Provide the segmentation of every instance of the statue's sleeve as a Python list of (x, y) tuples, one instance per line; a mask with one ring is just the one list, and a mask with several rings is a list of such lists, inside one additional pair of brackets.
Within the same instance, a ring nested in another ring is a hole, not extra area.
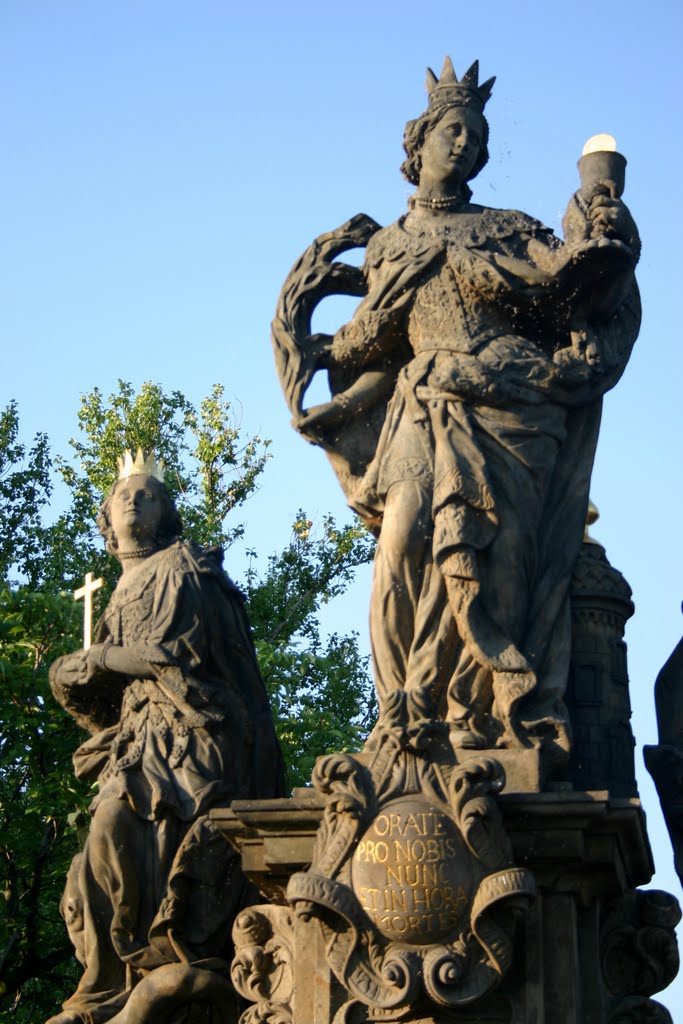
[(338, 367), (354, 366), (361, 369), (395, 355), (404, 362), (407, 331), (407, 319), (415, 294), (417, 284), (423, 277), (431, 263), (442, 253), (442, 249), (429, 240), (421, 242), (409, 238), (399, 222), (379, 231), (368, 242), (363, 270), (367, 285), (367, 294), (358, 307), (352, 320), (338, 331), (334, 339), (332, 354)]
[(177, 691), (189, 687), (200, 700), (200, 704), (230, 701), (230, 693), (251, 713), (269, 711), (267, 695), (262, 681), (241, 593), (223, 572), (218, 551), (181, 544), (171, 551), (166, 571), (159, 572), (156, 583), (152, 628), (146, 641), (132, 646), (133, 651), (153, 666), (158, 679)]
[(392, 352), (401, 342), (404, 331), (405, 308), (409, 297), (405, 291), (401, 297), (403, 301), (386, 303), (385, 299), (387, 290), (391, 288), (392, 279), (400, 272), (400, 267), (387, 262), (384, 258), (381, 243), (376, 236), (369, 243), (364, 264), (362, 268), (367, 287), (367, 295), (358, 307), (351, 321), (338, 330), (334, 338), (332, 352), (334, 362), (339, 369), (354, 367), (361, 369), (371, 365)]
[(203, 583), (195, 560), (190, 557), (185, 548), (170, 550), (167, 563), (156, 577), (151, 630), (145, 642), (134, 646), (136, 653), (154, 665), (177, 665), (189, 672), (195, 671), (205, 661), (208, 649), (207, 621), (204, 612), (203, 589), (210, 584), (208, 579)]
[(146, 646), (157, 673), (158, 682), (190, 723), (214, 721), (218, 729), (232, 729), (249, 752), (244, 774), (247, 784), (263, 787), (263, 779), (268, 778), (272, 796), (285, 794), (285, 775), (281, 752), (276, 738), (267, 691), (261, 676), (241, 593), (223, 571), (217, 551), (181, 544), (174, 565), (158, 579), (153, 628)]

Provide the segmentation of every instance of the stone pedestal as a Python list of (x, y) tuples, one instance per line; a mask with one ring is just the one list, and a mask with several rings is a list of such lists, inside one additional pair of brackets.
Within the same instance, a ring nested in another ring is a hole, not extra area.
[[(633, 610), (629, 586), (596, 542), (586, 539), (572, 579), (572, 655), (567, 700), (573, 734), (567, 779), (553, 782), (538, 748), (452, 749), (447, 725), (436, 717), (427, 691), (401, 692), (385, 712), (363, 754), (332, 754), (318, 760), (310, 787), (297, 790), (291, 800), (235, 801), (230, 809), (213, 811), (213, 821), (240, 853), (244, 871), (271, 903), (242, 913), (235, 926), (232, 977), (237, 991), (251, 1004), (240, 1024), (671, 1024), (670, 1013), (650, 996), (666, 988), (679, 970), (675, 930), (681, 912), (674, 896), (638, 889), (651, 881), (653, 864), (635, 778), (623, 625)], [(672, 713), (670, 727), (679, 731), (679, 717)]]
[(637, 891), (652, 878), (653, 866), (639, 800), (611, 798), (606, 791), (525, 794), (503, 792), (497, 799), (516, 862), (536, 879), (537, 895), (516, 925), (513, 960), (497, 988), (471, 1005), (457, 1008), (414, 1006), (378, 1009), (351, 998), (334, 973), (322, 923), (313, 916), (294, 911), (286, 896), (290, 878), (313, 862), (316, 837), (326, 806), (316, 790), (302, 789), (290, 800), (236, 801), (230, 809), (213, 811), (213, 821), (241, 853), (244, 870), (273, 904), (244, 912), (235, 931), (237, 953), (232, 976), (239, 991), (254, 1002), (249, 1023), (275, 1021), (296, 1024), (357, 1024), (401, 1021), (407, 1024), (446, 1024), (484, 1022), (507, 1024), (623, 1024), (639, 1021), (670, 1022), (668, 1012), (648, 997), (670, 984), (679, 966), (673, 930), (680, 915), (675, 899), (665, 893)]

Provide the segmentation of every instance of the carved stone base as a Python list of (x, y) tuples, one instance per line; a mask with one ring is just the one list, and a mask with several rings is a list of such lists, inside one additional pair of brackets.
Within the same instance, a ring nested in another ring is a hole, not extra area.
[[(504, 777), (502, 793), (537, 793), (545, 788), (546, 778), (540, 748), (528, 749), (477, 749), (459, 748), (455, 756), (459, 764), (463, 765), (469, 762), (484, 757), (494, 759), (502, 767)], [(360, 763), (366, 765), (370, 763), (371, 754), (365, 752), (353, 756)]]
[(489, 751), (458, 750), (458, 762), (463, 763), (483, 754), (493, 757), (503, 767), (505, 778), (505, 784), (502, 793), (531, 793), (538, 792), (544, 788), (544, 778), (542, 768), (541, 754), (539, 749), (518, 750), (498, 749)]
[(239, 991), (254, 1003), (240, 1019), (245, 1024), (482, 1024), (635, 1024), (640, 1021), (663, 1024), (672, 1020), (667, 1010), (648, 997), (667, 986), (678, 971), (678, 957), (674, 929), (681, 914), (676, 900), (667, 893), (633, 891), (650, 880), (653, 869), (642, 810), (637, 799), (610, 799), (607, 792), (503, 793), (497, 800), (516, 864), (534, 876), (539, 894), (519, 921), (512, 962), (497, 988), (467, 1006), (435, 1008), (418, 1003), (385, 1009), (365, 1005), (340, 984), (329, 962), (330, 922), (295, 913), (286, 896), (290, 878), (313, 862), (316, 837), (325, 812), (325, 802), (314, 789), (299, 789), (291, 800), (236, 801), (230, 809), (213, 811), (213, 820), (241, 853), (245, 872), (275, 905), (253, 908), (240, 917), (235, 933), (237, 953), (232, 976)]

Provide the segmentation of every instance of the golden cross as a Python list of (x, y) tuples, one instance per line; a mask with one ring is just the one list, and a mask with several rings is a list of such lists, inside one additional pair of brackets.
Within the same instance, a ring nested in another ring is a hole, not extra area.
[(92, 596), (93, 592), (100, 588), (104, 582), (103, 578), (93, 580), (92, 573), (88, 572), (85, 577), (85, 585), (74, 592), (74, 599), (77, 601), (84, 597), (84, 638), (83, 649), (88, 650), (91, 645), (92, 623)]

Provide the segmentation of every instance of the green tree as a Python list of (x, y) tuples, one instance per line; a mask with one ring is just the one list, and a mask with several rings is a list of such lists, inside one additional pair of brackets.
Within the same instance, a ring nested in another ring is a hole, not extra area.
[(0, 995), (0, 1006), (24, 1005), (14, 1020), (42, 1019), (54, 1004), (48, 997), (50, 987), (70, 984), (67, 976), (77, 977), (72, 952), (58, 913), (64, 873), (73, 854), (74, 834), (68, 823), (69, 814), (86, 805), (87, 795), (72, 777), (71, 755), (79, 740), (78, 728), (56, 705), (49, 691), (47, 667), (54, 658), (74, 647), (79, 616), (72, 599), (54, 591), (37, 590), (48, 550), (43, 515), (52, 493), (51, 460), (46, 436), (39, 433), (30, 447), (19, 442), (19, 419), (15, 402), (0, 413), (0, 686), (2, 690), (0, 721), (0, 877), (4, 894), (0, 919)]
[(248, 604), (261, 669), (269, 692), (291, 785), (307, 785), (316, 759), (320, 754), (340, 750), (359, 749), (375, 718), (375, 694), (368, 676), (367, 661), (359, 652), (357, 635), (331, 635), (323, 642), (318, 614), (320, 607), (345, 591), (357, 566), (370, 559), (374, 543), (359, 521), (341, 528), (328, 516), (316, 532), (302, 510), (293, 525), (292, 540), (284, 550), (269, 557), (266, 572), (260, 577), (255, 570), (255, 552), (245, 581)]
[(243, 438), (239, 421), (218, 384), (196, 409), (179, 390), (166, 394), (159, 385), (147, 381), (137, 394), (130, 384), (119, 380), (118, 389), (106, 400), (98, 387), (83, 396), (77, 416), (81, 434), (70, 441), (72, 456), (56, 458), (57, 472), (69, 495), (69, 505), (48, 530), (46, 545), (50, 555), (44, 560), (41, 582), (48, 587), (76, 587), (86, 570), (103, 575), (109, 586), (119, 573), (116, 563), (104, 553), (96, 525), (97, 512), (118, 473), (117, 460), (125, 449), (154, 451), (166, 464), (166, 483), (181, 512), (187, 535), (201, 544), (216, 544), (226, 547), (244, 535), (244, 523), (233, 521), (233, 514), (255, 490), (269, 458), (270, 442), (257, 436)]
[(38, 555), (43, 551), (43, 527), (40, 513), (49, 501), (52, 489), (51, 466), (47, 437), (43, 434), (37, 435), (30, 449), (19, 441), (19, 417), (16, 403), (12, 402), (5, 410), (0, 411), (0, 579), (5, 580), (12, 567), (32, 585), (37, 583), (40, 571)]
[(0, 728), (0, 871), (4, 893), (4, 909), (0, 917), (0, 994), (0, 1007), (16, 1005), (22, 1011), (6, 1018), (24, 1021), (43, 1020), (55, 1008), (53, 992), (66, 993), (77, 977), (74, 955), (58, 912), (66, 871), (76, 848), (75, 830), (68, 825), (70, 815), (87, 808), (88, 791), (73, 778), (71, 756), (81, 738), (74, 722), (58, 708), (49, 690), (47, 672), (50, 661), (74, 648), (74, 638), (80, 632), (80, 617), (70, 596), (54, 595), (3, 585), (0, 589), (0, 683), (2, 687), (2, 710)]
[[(71, 455), (51, 462), (46, 437), (39, 435), (30, 448), (19, 443), (17, 408), (11, 405), (0, 428), (0, 527), (12, 531), (18, 542), (0, 547), (0, 616), (0, 683), (4, 689), (0, 725), (0, 815), (3, 823), (0, 864), (6, 902), (0, 920), (0, 1020), (39, 1024), (74, 987), (78, 971), (57, 909), (67, 868), (78, 845), (78, 812), (86, 808), (89, 796), (72, 778), (71, 755), (81, 738), (73, 721), (51, 698), (47, 674), (52, 659), (81, 645), (80, 613), (69, 594), (90, 570), (106, 579), (98, 596), (102, 608), (118, 577), (118, 564), (105, 553), (95, 525), (97, 509), (117, 475), (116, 460), (125, 448), (153, 450), (165, 460), (167, 482), (181, 511), (188, 536), (200, 543), (228, 546), (245, 536), (245, 524), (236, 515), (257, 487), (270, 455), (269, 442), (257, 436), (244, 438), (239, 421), (218, 385), (196, 409), (180, 391), (165, 393), (159, 385), (147, 382), (137, 394), (130, 384), (121, 382), (107, 399), (98, 388), (83, 396)], [(372, 541), (359, 523), (340, 527), (327, 517), (317, 531), (300, 511), (285, 549), (266, 557), (263, 572), (254, 549), (245, 578), (237, 581), (246, 593), (257, 651), (271, 698), (292, 786), (306, 784), (317, 755), (334, 749), (357, 749), (372, 724), (375, 699), (356, 635), (323, 637), (319, 616), (320, 608), (346, 588), (357, 565), (371, 558)], [(50, 522), (48, 503), (54, 490), (66, 496), (63, 511)]]

